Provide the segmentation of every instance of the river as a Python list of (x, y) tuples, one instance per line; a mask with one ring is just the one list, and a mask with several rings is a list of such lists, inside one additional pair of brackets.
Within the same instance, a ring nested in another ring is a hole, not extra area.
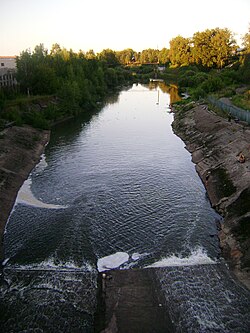
[(143, 85), (137, 84), (112, 97), (99, 112), (91, 116), (70, 121), (57, 127), (52, 133), (51, 139), (41, 160), (21, 189), (6, 228), (4, 241), (5, 257), (4, 279), (1, 284), (1, 323), (5, 332), (92, 332), (95, 309), (98, 271), (118, 267), (125, 269), (168, 266), (170, 270), (166, 276), (158, 276), (166, 301), (174, 305), (170, 315), (173, 321), (178, 318), (177, 332), (247, 332), (250, 326), (249, 307), (249, 292), (231, 276), (221, 258), (217, 232), (217, 224), (220, 218), (211, 207), (202, 183), (197, 174), (190, 155), (184, 148), (184, 144), (173, 132), (171, 126), (173, 118), (169, 108), (171, 95), (164, 85)]

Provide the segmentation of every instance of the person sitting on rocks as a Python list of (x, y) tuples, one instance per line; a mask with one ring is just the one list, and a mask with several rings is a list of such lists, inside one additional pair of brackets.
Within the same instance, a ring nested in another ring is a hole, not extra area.
[(239, 154), (238, 162), (239, 160), (240, 163), (244, 163), (245, 161), (245, 157), (242, 152)]

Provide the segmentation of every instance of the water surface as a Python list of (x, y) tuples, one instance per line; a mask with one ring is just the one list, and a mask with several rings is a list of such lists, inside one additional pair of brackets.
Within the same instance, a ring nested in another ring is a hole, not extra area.
[[(170, 96), (164, 88), (135, 85), (130, 89), (122, 91), (112, 102), (106, 104), (100, 112), (83, 121), (78, 119), (62, 125), (52, 132), (52, 137), (41, 162), (33, 171), (22, 190), (6, 229), (5, 240), (5, 255), (8, 260), (5, 270), (6, 282), (3, 289), (5, 311), (6, 331), (20, 331), (27, 328), (27, 320), (32, 328), (55, 330), (66, 332), (72, 326), (71, 332), (91, 332), (93, 328), (93, 316), (96, 304), (97, 270), (120, 266), (124, 268), (156, 266), (175, 266), (176, 278), (173, 283), (180, 281), (185, 287), (185, 274), (181, 273), (183, 266), (197, 265), (196, 286), (200, 284), (203, 291), (210, 282), (200, 272), (199, 265), (206, 264), (212, 273), (220, 255), (217, 233), (216, 221), (220, 218), (211, 207), (202, 184), (196, 172), (189, 153), (184, 148), (184, 144), (173, 132), (171, 126), (173, 118), (169, 108)], [(209, 331), (211, 327), (220, 332), (236, 332), (221, 323), (227, 316), (218, 316), (217, 302), (210, 307), (207, 324), (194, 326), (193, 332)], [(236, 311), (236, 317), (241, 315), (246, 323), (238, 324), (238, 332), (243, 332), (250, 322), (246, 307), (238, 306), (240, 301), (224, 311)], [(249, 296), (243, 287), (235, 283), (235, 288), (240, 288), (243, 303), (249, 307)], [(201, 296), (195, 300), (206, 316), (207, 304)], [(159, 277), (168, 301), (174, 303), (178, 293), (171, 298), (166, 290), (163, 277)], [(194, 312), (183, 311), (179, 316), (190, 315), (190, 321), (198, 318)], [(187, 298), (192, 296), (193, 292), (188, 276)], [(13, 320), (19, 315), (18, 326)], [(48, 312), (54, 312), (53, 321)], [(183, 332), (187, 331), (183, 320)], [(222, 283), (220, 288), (229, 288)], [(211, 326), (211, 321), (220, 322)], [(196, 274), (193, 267), (192, 274)]]

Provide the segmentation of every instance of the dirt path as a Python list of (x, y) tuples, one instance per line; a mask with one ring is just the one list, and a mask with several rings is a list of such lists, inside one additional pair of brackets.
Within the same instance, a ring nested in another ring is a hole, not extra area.
[(0, 262), (3, 258), (3, 235), (5, 226), (10, 213), (14, 204), (19, 189), (27, 178), (30, 172), (39, 161), (40, 157), (44, 150), (44, 148), (49, 139), (50, 131), (40, 131), (27, 126), (23, 127), (18, 127), (14, 126), (6, 129), (0, 133)]

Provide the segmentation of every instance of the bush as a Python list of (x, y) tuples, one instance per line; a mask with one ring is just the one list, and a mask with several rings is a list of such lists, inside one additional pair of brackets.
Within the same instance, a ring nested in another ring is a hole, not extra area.
[(210, 78), (201, 84), (201, 88), (208, 93), (217, 91), (223, 88), (224, 86), (224, 85), (220, 77), (210, 77)]
[(195, 89), (194, 88), (191, 94), (192, 98), (196, 100), (201, 99), (199, 98), (204, 98), (206, 95), (206, 93), (204, 89), (200, 87), (199, 87)]
[(207, 73), (202, 72), (198, 72), (193, 78), (194, 82), (194, 87), (198, 87), (201, 84), (209, 78), (207, 77), (209, 77)]

